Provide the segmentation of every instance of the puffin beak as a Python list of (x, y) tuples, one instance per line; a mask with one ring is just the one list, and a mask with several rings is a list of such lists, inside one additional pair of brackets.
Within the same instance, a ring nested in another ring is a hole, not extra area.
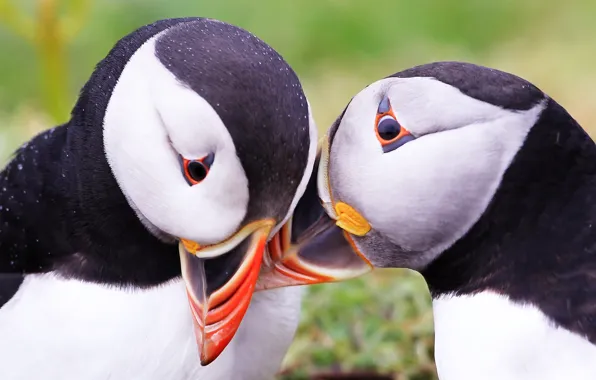
[(312, 175), (303, 196), (298, 203), (291, 218), (270, 238), (271, 232), (276, 224), (275, 219), (263, 219), (250, 223), (229, 239), (219, 244), (204, 247), (182, 239), (179, 245), (183, 277), (185, 281), (194, 323), (196, 338), (200, 352), (201, 364), (206, 366), (218, 357), (234, 336), (248, 308), (253, 292), (282, 287), (340, 281), (359, 276), (371, 270), (373, 266), (358, 250), (349, 233), (361, 236), (369, 231), (370, 227), (364, 218), (348, 205), (341, 202), (332, 207), (319, 198), (317, 188), (319, 162), (323, 162), (319, 155)]
[(248, 308), (260, 269), (263, 256), (270, 233), (275, 224), (274, 219), (262, 219), (248, 224), (226, 241), (212, 246), (201, 247), (197, 244), (183, 239), (179, 245), (182, 274), (185, 281), (187, 293), (194, 324), (194, 328), (202, 365), (207, 365), (218, 357), (234, 336)]
[(328, 139), (323, 139), (320, 145), (313, 173), (303, 196), (299, 201), (292, 217), (268, 244), (268, 252), (256, 288), (260, 290), (288, 286), (340, 281), (359, 276), (373, 269), (369, 260), (359, 251), (351, 235), (364, 236), (371, 230), (371, 226), (354, 208), (343, 202), (334, 203), (331, 198), (331, 193), (328, 180), (329, 150)]
[(268, 253), (265, 257), (256, 287), (256, 291), (296, 285), (308, 285), (321, 283), (341, 281), (360, 276), (370, 271), (373, 267), (366, 257), (359, 252), (350, 235), (345, 228), (352, 230), (359, 227), (353, 221), (345, 218), (335, 220), (329, 217), (320, 203), (316, 204), (318, 198), (310, 200), (307, 192), (300, 202), (313, 202), (308, 209), (309, 215), (302, 214), (305, 204), (298, 204), (296, 212), (268, 244)]
[(268, 245), (268, 250), (255, 290), (261, 290), (296, 285), (314, 284), (340, 281), (359, 276), (371, 270), (373, 266), (364, 255), (360, 253), (350, 234), (363, 236), (369, 232), (371, 227), (365, 219), (349, 205), (340, 202), (333, 206), (327, 177), (329, 158), (328, 140), (324, 139), (320, 145), (313, 173), (304, 194), (298, 203), (292, 217), (271, 240)]

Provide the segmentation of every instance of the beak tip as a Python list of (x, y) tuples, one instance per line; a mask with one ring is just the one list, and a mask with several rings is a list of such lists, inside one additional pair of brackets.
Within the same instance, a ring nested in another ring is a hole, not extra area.
[(215, 359), (214, 357), (210, 357), (206, 356), (201, 353), (200, 358), (200, 362), (201, 366), (206, 366), (212, 363)]
[(221, 335), (217, 338), (212, 337), (207, 339), (204, 344), (199, 344), (199, 355), (201, 366), (206, 366), (210, 364), (216, 360), (223, 353), (225, 349), (229, 344), (233, 337), (236, 329), (232, 329), (232, 330), (222, 336)]
[[(196, 340), (199, 348), (199, 354), (200, 362), (201, 366), (206, 366), (210, 364), (218, 358), (224, 349), (216, 344), (205, 344), (201, 344), (201, 340)], [(224, 346), (225, 348), (225, 343)]]

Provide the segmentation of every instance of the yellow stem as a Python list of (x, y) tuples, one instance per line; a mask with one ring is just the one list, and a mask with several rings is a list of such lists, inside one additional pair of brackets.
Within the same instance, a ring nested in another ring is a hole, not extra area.
[(38, 29), (36, 35), (36, 46), (42, 67), (41, 68), (41, 77), (43, 102), (46, 109), (55, 122), (62, 122), (68, 115), (69, 110), (68, 103), (68, 81), (66, 61), (66, 50), (64, 38), (58, 20), (58, 8), (56, 0), (38, 0)]

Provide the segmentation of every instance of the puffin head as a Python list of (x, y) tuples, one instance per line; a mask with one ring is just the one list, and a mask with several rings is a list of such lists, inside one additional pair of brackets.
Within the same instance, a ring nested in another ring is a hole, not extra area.
[[(72, 130), (69, 145), (79, 154), (76, 162), (77, 186), (94, 185), (80, 192), (80, 203), (94, 204), (112, 190), (109, 182), (115, 180), (121, 193), (112, 196), (110, 202), (122, 197), (148, 232), (167, 247), (178, 245), (182, 276), (185, 281), (202, 363), (207, 364), (214, 360), (232, 339), (246, 311), (262, 270), (263, 274), (257, 289), (319, 282), (331, 278), (324, 265), (317, 268), (300, 256), (296, 248), (288, 249), (311, 220), (306, 216), (291, 224), (290, 219), (311, 177), (316, 155), (317, 133), (308, 102), (296, 74), (276, 51), (247, 31), (216, 20), (189, 18), (164, 20), (144, 27), (123, 38), (99, 65), (82, 91), (69, 126)], [(163, 256), (172, 254), (169, 248), (157, 253), (158, 245), (134, 259), (138, 266), (158, 271)], [(105, 168), (98, 164), (96, 141), (101, 141), (101, 151), (108, 160)], [(120, 257), (113, 261), (132, 262), (131, 257)], [(282, 257), (287, 250), (291, 255)]]
[(530, 130), (536, 124), (547, 104), (548, 98), (532, 84), (511, 74), (470, 64), (455, 62), (438, 62), (412, 68), (371, 84), (355, 96), (329, 131), (323, 145), (321, 162), (318, 169), (318, 195), (330, 219), (335, 221), (335, 228), (343, 229), (358, 255), (375, 267), (393, 267), (408, 268), (421, 271), (466, 234), (485, 212), (500, 186), (504, 174), (522, 147)]

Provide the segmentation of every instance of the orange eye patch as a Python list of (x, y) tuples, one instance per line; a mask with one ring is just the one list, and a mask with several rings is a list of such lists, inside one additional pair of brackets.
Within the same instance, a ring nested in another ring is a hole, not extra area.
[(379, 105), (375, 121), (375, 130), (378, 141), (380, 142), (384, 152), (385, 153), (392, 151), (410, 141), (414, 140), (414, 136), (398, 122), (392, 109), (389, 98), (385, 94)]

